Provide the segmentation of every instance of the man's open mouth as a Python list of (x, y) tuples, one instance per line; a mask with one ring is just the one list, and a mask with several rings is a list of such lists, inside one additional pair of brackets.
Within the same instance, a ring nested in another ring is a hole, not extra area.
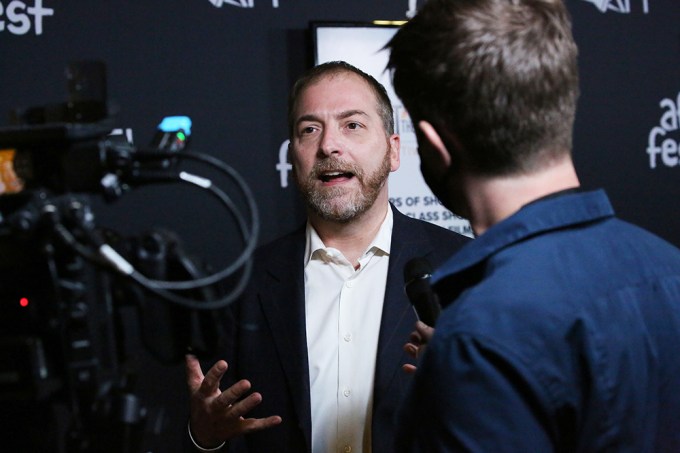
[(348, 179), (353, 178), (354, 174), (350, 172), (335, 171), (331, 172), (327, 172), (319, 174), (319, 179), (323, 182), (329, 182), (334, 180), (343, 179)]

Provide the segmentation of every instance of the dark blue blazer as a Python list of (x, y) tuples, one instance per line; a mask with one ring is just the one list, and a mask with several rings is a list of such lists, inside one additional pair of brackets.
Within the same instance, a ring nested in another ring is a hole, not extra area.
[[(251, 283), (240, 300), (231, 307), (228, 323), (230, 334), (222, 352), (229, 365), (227, 384), (243, 378), (250, 379), (254, 391), (262, 392), (263, 402), (248, 416), (257, 417), (280, 415), (284, 421), (276, 427), (245, 436), (229, 443), (230, 451), (254, 453), (311, 453), (311, 411), (305, 322), (304, 273), (305, 227), (257, 249)], [(411, 379), (400, 367), (411, 360), (403, 351), (403, 346), (414, 327), (416, 316), (404, 292), (403, 269), (406, 262), (415, 257), (425, 256), (436, 266), (467, 242), (468, 238), (432, 224), (407, 217), (393, 208), (394, 223), (386, 291), (379, 338), (375, 379), (372, 428), (373, 453), (390, 451), (396, 428), (396, 413)]]

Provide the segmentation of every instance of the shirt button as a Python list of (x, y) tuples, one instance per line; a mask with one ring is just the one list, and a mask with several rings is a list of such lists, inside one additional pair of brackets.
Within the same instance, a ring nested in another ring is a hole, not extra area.
[(346, 397), (349, 397), (351, 393), (351, 390), (350, 389), (346, 389), (343, 391), (343, 395)]
[(349, 445), (346, 445), (344, 448), (344, 452), (347, 453), (351, 453), (352, 449), (353, 448)]
[(350, 342), (352, 339), (352, 335), (349, 333), (348, 333), (344, 335), (344, 338), (343, 336), (345, 342)]
[(347, 281), (346, 284), (347, 287), (350, 288), (353, 286), (353, 281)]

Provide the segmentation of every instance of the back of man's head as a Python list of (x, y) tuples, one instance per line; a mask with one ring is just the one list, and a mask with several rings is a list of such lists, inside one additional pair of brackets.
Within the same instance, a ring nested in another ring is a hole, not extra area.
[(469, 171), (479, 175), (494, 176), (528, 172), (571, 152), (573, 123), (578, 92), (577, 48), (572, 38), (570, 17), (562, 0), (428, 0), (415, 17), (402, 27), (386, 47), (391, 51), (388, 67), (392, 72), (395, 89), (414, 121), (425, 120), (456, 135), (463, 149), (463, 158)]

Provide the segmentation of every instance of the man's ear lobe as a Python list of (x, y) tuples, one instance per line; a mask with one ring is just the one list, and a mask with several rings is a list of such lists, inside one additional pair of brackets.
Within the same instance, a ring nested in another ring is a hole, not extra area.
[(451, 164), (451, 156), (441, 137), (432, 124), (424, 120), (418, 122), (418, 127), (421, 131), (423, 136), (432, 148), (436, 151), (440, 158), (447, 167)]

